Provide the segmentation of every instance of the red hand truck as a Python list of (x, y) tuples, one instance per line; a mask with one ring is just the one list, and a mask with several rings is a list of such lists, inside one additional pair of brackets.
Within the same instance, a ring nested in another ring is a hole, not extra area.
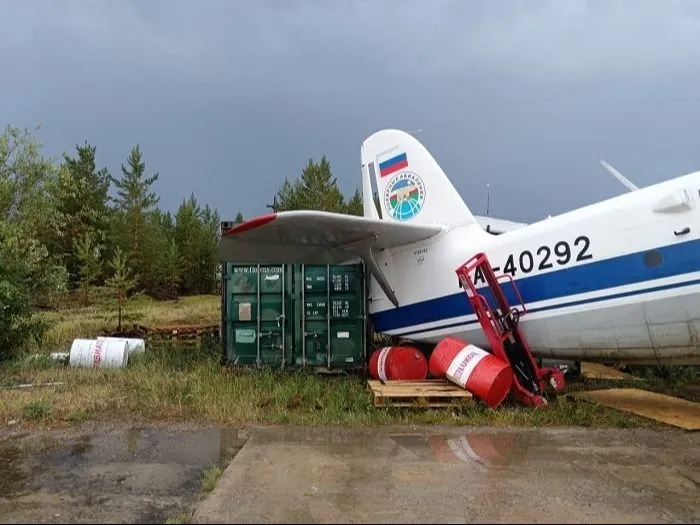
[[(477, 254), (456, 270), (457, 274), (490, 345), (492, 353), (510, 364), (514, 374), (514, 379), (511, 392), (521, 403), (532, 406), (546, 406), (547, 402), (543, 395), (547, 379), (555, 391), (561, 391), (565, 385), (564, 374), (559, 368), (540, 368), (534, 358), (528, 344), (519, 327), (520, 318), (527, 313), (522, 297), (511, 276), (507, 274), (496, 276), (484, 252)], [(490, 290), (496, 304), (492, 306), (478, 290), (470, 275), (473, 270), (482, 274)], [(520, 302), (521, 310), (511, 307), (501, 286), (500, 280), (509, 279)]]

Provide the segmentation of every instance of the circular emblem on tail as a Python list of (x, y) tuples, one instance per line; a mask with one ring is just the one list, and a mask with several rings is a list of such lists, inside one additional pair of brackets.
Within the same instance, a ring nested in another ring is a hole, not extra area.
[(423, 182), (419, 176), (407, 170), (396, 175), (387, 185), (384, 195), (384, 207), (391, 217), (396, 220), (403, 221), (411, 219), (418, 215), (424, 205), (425, 195), (425, 187)]

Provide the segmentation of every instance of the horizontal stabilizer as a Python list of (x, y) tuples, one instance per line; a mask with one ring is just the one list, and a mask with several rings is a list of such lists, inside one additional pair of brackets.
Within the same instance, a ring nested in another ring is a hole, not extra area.
[(366, 258), (369, 248), (376, 250), (392, 248), (424, 240), (441, 232), (443, 228), (438, 225), (420, 225), (383, 221), (379, 219), (318, 211), (290, 211), (261, 216), (237, 225), (223, 233), (218, 248), (220, 261), (240, 262), (269, 263), (343, 264), (359, 257)]

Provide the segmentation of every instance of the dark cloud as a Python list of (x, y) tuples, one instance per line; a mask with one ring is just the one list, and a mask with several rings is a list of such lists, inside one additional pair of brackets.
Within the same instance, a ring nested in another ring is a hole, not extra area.
[(198, 1), (4, 1), (0, 18), (0, 56), (5, 74), (0, 87), (2, 121), (25, 127), (42, 122), (41, 138), (50, 154), (57, 156), (86, 139), (97, 145), (100, 161), (116, 173), (134, 142), (142, 144), (148, 169), (161, 172), (157, 189), (165, 207), (172, 209), (191, 192), (231, 218), (239, 209), (246, 215), (261, 213), (285, 176), (296, 177), (308, 158), (327, 154), (346, 193), (359, 187), (359, 146), (364, 137), (383, 126), (423, 131), (416, 136), (428, 146), (476, 213), (485, 212), (487, 182), (490, 186), (493, 214), (521, 220), (534, 220), (621, 193), (625, 189), (598, 165), (603, 157), (641, 186), (700, 168), (700, 150), (696, 144), (700, 123), (700, 4), (668, 0), (491, 2), (437, 1)]

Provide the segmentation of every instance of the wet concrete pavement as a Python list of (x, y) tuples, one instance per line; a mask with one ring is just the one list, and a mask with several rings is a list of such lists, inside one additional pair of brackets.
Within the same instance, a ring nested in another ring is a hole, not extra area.
[(159, 523), (189, 510), (199, 497), (203, 469), (223, 463), (232, 452), (240, 449), (211, 495), (198, 505), (193, 520), (202, 523), (453, 523), (488, 522), (700, 523), (700, 434), (668, 429), (581, 429), (569, 430), (486, 428), (474, 429), (430, 426), (373, 429), (274, 427), (251, 429), (196, 428), (188, 426), (142, 429), (92, 427), (87, 426), (68, 431), (14, 432), (0, 436), (0, 523)]
[(168, 518), (177, 516), (191, 504), (200, 491), (203, 470), (221, 463), (231, 451), (239, 449), (247, 438), (234, 429), (135, 429), (131, 428), (91, 431), (51, 431), (34, 433), (28, 432), (23, 436), (7, 438), (0, 441), (0, 523), (162, 523)]
[(542, 429), (363, 429), (283, 428), (258, 428), (227, 469), (212, 494), (198, 507), (193, 519), (200, 523), (464, 523), (476, 522), (569, 523), (700, 523), (700, 435), (675, 430), (607, 429), (546, 430)]

